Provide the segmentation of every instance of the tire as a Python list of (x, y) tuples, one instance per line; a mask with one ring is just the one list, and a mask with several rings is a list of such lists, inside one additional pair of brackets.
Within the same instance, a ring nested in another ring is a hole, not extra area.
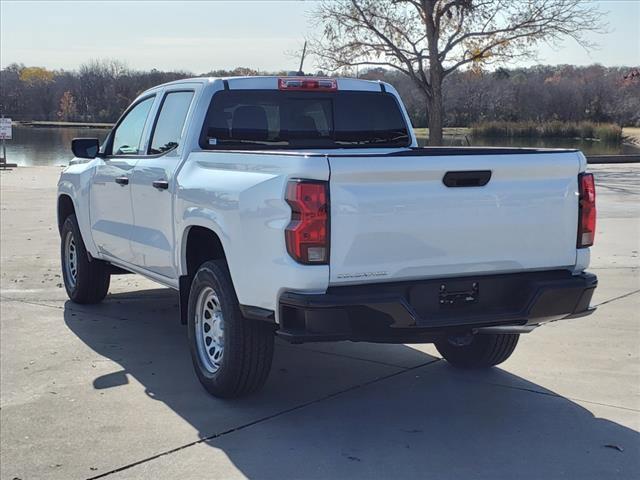
[[(508, 359), (514, 351), (519, 339), (519, 334), (481, 334), (468, 337), (449, 337), (436, 342), (435, 343), (436, 348), (446, 361), (455, 367), (467, 369), (482, 368), (487, 368), (492, 367), (501, 363)], [(456, 341), (461, 338), (465, 341)]]
[(258, 390), (264, 385), (271, 367), (274, 345), (274, 329), (272, 325), (259, 320), (247, 319), (242, 316), (226, 262), (222, 259), (203, 263), (196, 273), (191, 285), (188, 306), (188, 334), (192, 360), (198, 379), (206, 390), (214, 396), (222, 398), (233, 398), (243, 396)]
[(66, 218), (61, 231), (61, 262), (64, 285), (69, 298), (75, 303), (84, 304), (93, 304), (101, 302), (107, 295), (110, 283), (109, 265), (101, 260), (95, 259), (90, 260), (80, 232), (75, 214), (71, 214)]

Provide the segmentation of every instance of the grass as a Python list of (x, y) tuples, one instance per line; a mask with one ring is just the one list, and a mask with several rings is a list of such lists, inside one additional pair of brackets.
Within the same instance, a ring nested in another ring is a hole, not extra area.
[(572, 138), (597, 139), (609, 143), (622, 143), (622, 128), (618, 125), (609, 123), (601, 124), (586, 121), (580, 122), (563, 122), (559, 121), (539, 122), (518, 122), (492, 121), (475, 124), (471, 127), (471, 135), (477, 137), (487, 137), (492, 138), (501, 137), (514, 138), (518, 137), (537, 138)]
[[(443, 130), (443, 136), (471, 136), (471, 129), (467, 127), (444, 127)], [(421, 141), (426, 141), (429, 136), (429, 128), (414, 128), (414, 131), (418, 140)]]
[[(444, 127), (443, 130), (444, 135), (452, 136), (459, 135), (470, 135), (470, 128), (466, 127)], [(420, 137), (428, 138), (429, 130), (428, 128), (414, 128), (416, 135)]]
[[(623, 127), (620, 132), (618, 125), (608, 124), (594, 124), (590, 122), (581, 122), (577, 125), (583, 123), (591, 125), (584, 125), (585, 129), (581, 132), (579, 130), (575, 138), (596, 138), (602, 140), (603, 135), (607, 139), (607, 134), (602, 130), (606, 130), (609, 126), (613, 126), (613, 141), (618, 143), (622, 142), (631, 144), (640, 145), (640, 127)], [(473, 129), (469, 127), (445, 127), (443, 132), (445, 136), (455, 137), (456, 136), (466, 136), (471, 137), (473, 134)], [(419, 141), (426, 141), (429, 136), (429, 128), (415, 128), (414, 130)], [(502, 134), (493, 136), (493, 138), (508, 138), (508, 136)], [(581, 135), (590, 135), (595, 135), (592, 137), (584, 137)], [(534, 138), (543, 138), (535, 134)], [(603, 141), (610, 142), (610, 140)], [(577, 131), (573, 130), (572, 133)]]
[(635, 145), (640, 145), (640, 127), (624, 127), (622, 132), (624, 141), (630, 143), (637, 144)]

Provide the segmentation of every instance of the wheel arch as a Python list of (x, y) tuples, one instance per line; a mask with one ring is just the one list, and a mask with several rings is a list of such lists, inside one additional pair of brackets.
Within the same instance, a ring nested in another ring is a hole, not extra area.
[(179, 284), (180, 314), (180, 320), (182, 324), (187, 324), (188, 310), (188, 302), (191, 285), (194, 276), (199, 266), (207, 260), (226, 259), (227, 257), (220, 235), (211, 227), (198, 224), (187, 225), (182, 234), (180, 244)]
[(183, 232), (181, 244), (181, 257), (180, 261), (181, 265), (180, 271), (182, 275), (193, 276), (201, 264), (208, 260), (227, 259), (226, 253), (221, 238), (215, 230), (207, 226), (194, 224), (187, 227)]
[(70, 195), (63, 193), (58, 196), (57, 207), (57, 216), (58, 230), (61, 234), (63, 225), (67, 217), (72, 214), (75, 214), (76, 212), (75, 206), (72, 199)]

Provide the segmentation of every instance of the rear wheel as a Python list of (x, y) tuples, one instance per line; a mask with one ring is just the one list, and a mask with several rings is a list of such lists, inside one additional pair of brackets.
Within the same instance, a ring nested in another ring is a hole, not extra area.
[(90, 260), (81, 236), (75, 214), (71, 214), (66, 219), (61, 230), (61, 262), (64, 285), (69, 298), (76, 303), (85, 304), (93, 304), (102, 301), (108, 292), (110, 281), (109, 265), (104, 262), (96, 259)]
[(254, 392), (264, 385), (271, 367), (274, 343), (274, 331), (272, 326), (262, 321), (244, 318), (240, 312), (239, 305), (225, 260), (206, 261), (196, 273), (191, 286), (188, 308), (188, 332), (192, 359), (198, 378), (206, 390), (214, 396), (225, 398), (238, 397)]
[(473, 335), (451, 336), (434, 343), (438, 351), (452, 366), (468, 369), (475, 368), (488, 368), (500, 364), (509, 358), (515, 349), (519, 338), (519, 334), (487, 334)]

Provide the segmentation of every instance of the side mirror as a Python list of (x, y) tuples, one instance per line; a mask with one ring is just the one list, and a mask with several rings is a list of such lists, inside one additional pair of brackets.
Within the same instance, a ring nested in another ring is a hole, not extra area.
[(99, 140), (96, 138), (76, 138), (72, 140), (72, 144), (71, 148), (73, 153), (75, 157), (82, 158), (91, 159), (95, 158), (98, 154), (99, 150)]

